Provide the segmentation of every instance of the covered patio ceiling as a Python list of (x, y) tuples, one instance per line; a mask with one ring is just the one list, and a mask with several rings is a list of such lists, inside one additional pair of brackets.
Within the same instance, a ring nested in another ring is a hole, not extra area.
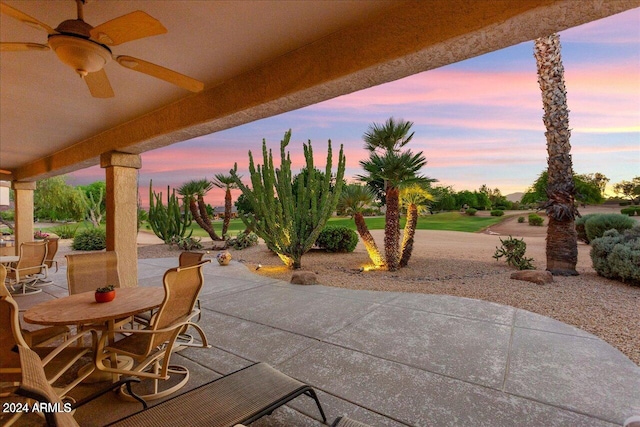
[[(144, 74), (125, 69), (113, 61), (104, 66), (116, 96), (105, 99), (94, 98), (74, 70), (60, 62), (53, 51), (2, 52), (0, 56), (0, 180), (31, 181), (97, 165), (101, 154), (112, 151), (136, 154), (281, 113), (499, 49), (640, 6), (640, 0), (525, 0), (313, 1), (120, 1), (86, 0), (83, 19), (94, 26), (139, 9), (159, 20), (169, 30), (166, 34), (135, 40), (112, 48), (113, 55), (128, 55), (160, 65), (203, 81), (205, 90), (195, 94)], [(25, 1), (7, 0), (3, 2), (55, 28), (63, 20), (77, 18), (74, 0), (53, 0)], [(46, 33), (3, 14), (0, 18), (0, 41), (46, 43)]]

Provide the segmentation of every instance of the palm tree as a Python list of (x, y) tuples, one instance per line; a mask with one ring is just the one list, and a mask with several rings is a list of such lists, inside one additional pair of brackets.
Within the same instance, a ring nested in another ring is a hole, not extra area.
[(390, 150), (383, 155), (372, 152), (368, 160), (361, 160), (360, 164), (367, 174), (358, 176), (359, 179), (368, 183), (377, 180), (383, 180), (385, 184), (386, 207), (385, 222), (385, 234), (384, 241), (386, 266), (390, 272), (398, 269), (401, 255), (399, 241), (400, 234), (399, 225), (400, 216), (399, 201), (400, 186), (405, 185), (426, 183), (430, 180), (418, 174), (419, 170), (426, 165), (426, 160), (421, 151), (415, 154), (408, 150), (401, 152)]
[(231, 217), (232, 209), (232, 202), (231, 189), (237, 189), (238, 187), (233, 176), (229, 175), (221, 174), (216, 174), (213, 183), (216, 187), (225, 189), (225, 214), (223, 222), (222, 231), (222, 236), (226, 237)]
[(561, 58), (561, 48), (558, 34), (553, 34), (549, 36), (536, 39), (534, 43), (534, 55), (536, 59), (538, 74), (538, 81), (541, 89), (544, 112), (543, 119), (546, 129), (545, 135), (547, 140), (548, 162), (548, 180), (547, 189), (548, 201), (544, 204), (549, 220), (546, 243), (547, 270), (556, 275), (577, 275), (576, 267), (577, 261), (577, 235), (574, 223), (576, 211), (575, 204), (575, 188), (573, 179), (568, 112), (564, 79), (564, 70)]
[(177, 190), (179, 195), (183, 196), (188, 205), (194, 219), (200, 227), (208, 233), (212, 240), (221, 240), (214, 229), (208, 214), (204, 200), (204, 195), (214, 186), (207, 178), (199, 180), (191, 180), (184, 184)]
[(408, 143), (413, 137), (414, 133), (409, 132), (414, 123), (401, 119), (396, 122), (394, 118), (390, 117), (383, 126), (376, 123), (371, 124), (363, 136), (365, 143), (365, 149), (372, 152), (377, 150), (390, 151), (398, 151)]
[(407, 266), (412, 253), (414, 238), (419, 215), (419, 210), (425, 206), (429, 202), (435, 199), (423, 185), (415, 184), (400, 189), (400, 202), (401, 206), (406, 206), (407, 210), (407, 218), (403, 234), (403, 238), (401, 248), (401, 257), (399, 266), (403, 267)]
[(343, 210), (353, 218), (359, 235), (371, 260), (377, 268), (385, 268), (385, 261), (377, 246), (375, 241), (368, 228), (364, 219), (363, 210), (374, 201), (375, 196), (373, 192), (369, 187), (357, 184), (351, 184), (343, 187), (338, 204), (338, 210)]

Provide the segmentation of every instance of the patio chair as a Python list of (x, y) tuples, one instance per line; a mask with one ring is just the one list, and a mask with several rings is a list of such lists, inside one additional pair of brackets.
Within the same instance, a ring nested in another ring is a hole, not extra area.
[(47, 272), (55, 266), (55, 272), (59, 271), (58, 270), (58, 261), (54, 259), (56, 254), (58, 250), (59, 238), (57, 237), (48, 237), (44, 240), (47, 244), (47, 255), (45, 261), (46, 266), (47, 264)]
[[(21, 328), (19, 323), (17, 324), (25, 341), (29, 347), (40, 346), (45, 346), (60, 339), (65, 340), (70, 332), (69, 328), (65, 326), (54, 326), (46, 327), (35, 330), (29, 330)], [(11, 297), (11, 295), (5, 284), (5, 280), (7, 272), (4, 266), (0, 264), (0, 297)]]
[[(127, 387), (131, 395), (137, 397), (131, 389), (131, 383), (141, 381), (132, 377), (124, 378), (76, 402), (64, 402), (51, 386), (46, 376), (41, 361), (36, 353), (27, 347), (18, 345), (12, 352), (19, 358), (19, 384), (14, 394), (40, 402), (57, 405), (61, 409), (54, 411), (45, 411), (44, 415), (47, 426), (56, 427), (79, 427), (72, 414), (74, 410), (111, 391), (119, 388), (123, 385)], [(9, 425), (23, 413), (19, 413), (9, 421)], [(141, 398), (136, 399), (142, 403), (144, 408), (148, 407)]]
[[(18, 346), (29, 347), (23, 337), (19, 321), (18, 307), (11, 295), (2, 295), (0, 299), (0, 382), (11, 382), (20, 381), (20, 364), (17, 354), (11, 350)], [(84, 356), (93, 354), (94, 348), (75, 345), (76, 341), (83, 339), (85, 335), (96, 335), (95, 331), (87, 330), (80, 334), (69, 337), (58, 346), (34, 346), (33, 350), (42, 358), (41, 362), (44, 368), (46, 377), (49, 384), (53, 384), (78, 361)], [(82, 375), (75, 376), (74, 380), (64, 386), (56, 392), (60, 396), (64, 396), (74, 387), (94, 371), (96, 367), (90, 366), (90, 368), (83, 371)]]
[[(25, 242), (20, 245), (19, 255), (19, 259), (14, 265), (7, 267), (7, 277), (9, 280), (9, 285), (14, 295), (25, 295), (37, 293), (42, 291), (40, 287), (35, 286), (39, 279), (47, 276), (47, 265), (44, 263), (47, 255), (47, 242)], [(17, 291), (21, 288), (21, 292)]]
[[(112, 373), (136, 376), (153, 380), (153, 393), (141, 396), (147, 400), (157, 399), (168, 395), (183, 387), (189, 379), (189, 372), (186, 367), (170, 365), (170, 359), (172, 352), (176, 351), (176, 341), (178, 336), (186, 327), (191, 326), (199, 333), (202, 342), (201, 347), (209, 348), (205, 332), (191, 320), (198, 313), (193, 309), (204, 280), (202, 270), (203, 266), (209, 259), (193, 266), (172, 268), (165, 272), (163, 279), (165, 297), (156, 314), (152, 318), (151, 323), (147, 328), (127, 330), (128, 336), (114, 343), (106, 343), (106, 333), (100, 338), (96, 358), (96, 365), (99, 370)], [(105, 362), (113, 353), (131, 357), (136, 362), (130, 370), (109, 367)], [(169, 373), (183, 375), (182, 380), (167, 389), (159, 391), (160, 381), (169, 379)]]
[[(195, 265), (201, 262), (205, 254), (204, 252), (183, 251), (179, 256), (179, 267), (185, 267)], [(139, 314), (135, 316), (135, 321), (140, 324), (148, 326), (155, 311), (152, 311)], [(185, 345), (191, 345), (193, 341), (193, 337), (189, 336), (186, 334), (181, 334), (182, 336), (178, 339)], [(201, 309), (200, 300), (198, 299), (196, 303), (198, 314), (197, 318), (194, 322), (198, 323), (201, 319)]]
[[(82, 254), (71, 254), (65, 255), (67, 262), (67, 283), (69, 294), (72, 295), (84, 292), (94, 292), (97, 288), (112, 285), (116, 288), (120, 288), (120, 276), (118, 268), (118, 257), (116, 251), (107, 251), (105, 252), (94, 252)], [(116, 327), (120, 328), (124, 325), (131, 322), (132, 318), (130, 317), (123, 319), (119, 319), (116, 323)], [(91, 329), (104, 331), (106, 327), (102, 324), (90, 325)], [(81, 330), (82, 326), (77, 326)]]

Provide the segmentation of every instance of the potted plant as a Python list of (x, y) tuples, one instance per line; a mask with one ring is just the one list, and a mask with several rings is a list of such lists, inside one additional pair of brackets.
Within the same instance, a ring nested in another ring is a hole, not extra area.
[(225, 266), (228, 265), (231, 259), (231, 255), (228, 251), (224, 251), (217, 254), (216, 258), (218, 262), (221, 266)]
[(114, 285), (107, 285), (109, 286), (101, 287), (97, 288), (95, 292), (95, 299), (97, 303), (109, 302), (114, 299), (116, 294)]

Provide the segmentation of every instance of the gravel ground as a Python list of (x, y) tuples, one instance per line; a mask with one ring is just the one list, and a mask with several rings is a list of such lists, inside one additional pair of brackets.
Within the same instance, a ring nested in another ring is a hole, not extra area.
[[(634, 286), (599, 277), (592, 268), (588, 245), (579, 243), (578, 277), (554, 277), (554, 284), (540, 285), (510, 279), (510, 274), (515, 270), (502, 261), (496, 261), (492, 257), (501, 236), (513, 235), (524, 238), (527, 245), (527, 256), (533, 257), (537, 269), (545, 269), (545, 241), (546, 227), (531, 227), (526, 224), (518, 224), (515, 217), (482, 233), (471, 233), (418, 230), (413, 253), (409, 266), (396, 272), (376, 271), (359, 271), (370, 264), (365, 249), (360, 242), (354, 252), (347, 254), (334, 254), (313, 250), (303, 256), (303, 269), (315, 272), (323, 285), (355, 289), (442, 294), (485, 300), (512, 306), (550, 317), (582, 329), (599, 337), (617, 348), (640, 366), (640, 286)], [(245, 263), (248, 269), (258, 274), (289, 281), (292, 272), (284, 268), (278, 257), (267, 250), (264, 244), (240, 251), (229, 250), (234, 260)], [(178, 257), (179, 249), (162, 244), (156, 244), (159, 240), (152, 235), (139, 233), (139, 258)], [(380, 246), (383, 241), (383, 230), (371, 232)], [(59, 256), (70, 250), (62, 245)], [(214, 256), (217, 250), (212, 250), (210, 256)], [(262, 267), (256, 271), (258, 263)], [(207, 245), (211, 250), (211, 241)]]

